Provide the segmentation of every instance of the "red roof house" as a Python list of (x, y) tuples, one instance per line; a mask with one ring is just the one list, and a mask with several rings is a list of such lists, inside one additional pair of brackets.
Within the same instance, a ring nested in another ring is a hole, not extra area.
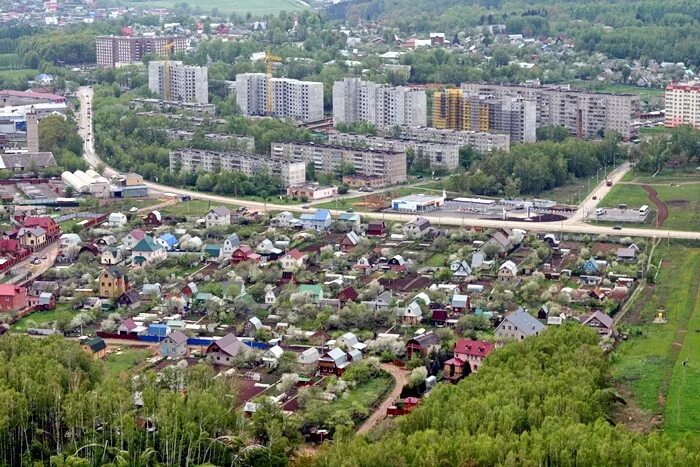
[(494, 344), (488, 342), (465, 339), (461, 339), (456, 342), (454, 349), (454, 357), (459, 359), (468, 364), (469, 364), (471, 372), (476, 372), (483, 361), (495, 348)]
[(12, 312), (22, 310), (28, 306), (28, 301), (27, 288), (11, 284), (0, 284), (0, 311), (7, 312)]

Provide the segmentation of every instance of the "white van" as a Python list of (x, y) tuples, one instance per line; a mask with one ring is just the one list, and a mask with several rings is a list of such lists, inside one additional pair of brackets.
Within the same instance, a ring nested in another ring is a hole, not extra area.
[(601, 208), (597, 208), (596, 211), (596, 215), (603, 215), (605, 212), (605, 210)]
[(649, 210), (649, 206), (648, 205), (644, 205), (639, 208), (639, 214), (641, 215), (645, 215), (647, 214)]

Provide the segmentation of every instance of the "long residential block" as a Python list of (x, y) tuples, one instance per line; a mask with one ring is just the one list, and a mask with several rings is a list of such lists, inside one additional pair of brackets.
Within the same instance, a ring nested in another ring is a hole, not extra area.
[(302, 143), (289, 142), (287, 143), (273, 143), (271, 147), (271, 153), (273, 157), (280, 156), (290, 160), (306, 163), (313, 163), (316, 170), (331, 173), (338, 173), (344, 166), (353, 166), (356, 175), (364, 177), (382, 178), (391, 183), (400, 183), (405, 182), (407, 177), (406, 158), (405, 152), (374, 149), (364, 149), (326, 144)]
[(346, 78), (342, 81), (335, 82), (333, 88), (333, 115), (334, 125), (361, 122), (368, 122), (380, 127), (399, 125), (412, 125), (423, 126), (427, 125), (427, 97), (424, 90), (414, 89), (402, 86), (393, 86), (364, 81), (359, 78)]
[(188, 148), (170, 150), (169, 156), (171, 172), (185, 171), (189, 172), (200, 171), (215, 171), (219, 170), (232, 171), (239, 171), (249, 176), (262, 171), (280, 178), (284, 186), (304, 184), (306, 180), (306, 163), (280, 157), (243, 154), (238, 153), (203, 150)]
[(96, 38), (96, 52), (97, 64), (102, 67), (113, 68), (120, 65), (138, 63), (143, 61), (143, 57), (147, 54), (153, 54), (165, 58), (169, 52), (173, 54), (180, 52), (185, 52), (187, 48), (187, 38), (183, 36), (152, 36), (148, 37), (132, 36), (100, 36)]
[(407, 139), (400, 139), (343, 133), (334, 133), (329, 135), (329, 143), (335, 145), (356, 147), (361, 148), (382, 149), (392, 151), (402, 152), (411, 151), (415, 154), (422, 153), (429, 157), (431, 166), (436, 167), (440, 167), (450, 170), (457, 168), (459, 163), (459, 151), (460, 145), (456, 144), (440, 143)]
[[(238, 104), (243, 114), (249, 116), (272, 116), (280, 118), (290, 118), (299, 122), (315, 122), (324, 119), (323, 100), (323, 83), (317, 82), (302, 81), (285, 78), (270, 78), (264, 73), (245, 73), (237, 75), (234, 87)], [(271, 92), (270, 98), (267, 93)]]
[(639, 114), (639, 96), (632, 94), (622, 94), (604, 93), (574, 90), (567, 86), (556, 86), (497, 85), (474, 83), (461, 83), (461, 90), (471, 94), (490, 94), (497, 98), (514, 97), (536, 102), (537, 113), (536, 120), (537, 126), (556, 125), (565, 127), (572, 136), (580, 138), (598, 138), (602, 132), (616, 131), (627, 141), (637, 136), (637, 130), (632, 124)]
[(494, 150), (499, 150), (510, 151), (510, 135), (502, 133), (476, 132), (472, 131), (463, 131), (448, 129), (441, 129), (429, 127), (417, 127), (404, 126), (392, 128), (379, 129), (378, 132), (381, 136), (447, 144), (454, 144), (460, 146), (472, 146), (477, 152), (484, 153)]

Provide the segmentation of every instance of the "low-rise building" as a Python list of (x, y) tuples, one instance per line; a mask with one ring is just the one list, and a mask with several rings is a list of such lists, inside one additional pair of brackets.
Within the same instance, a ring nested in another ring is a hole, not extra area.
[(12, 284), (0, 284), (0, 311), (5, 312), (12, 312), (19, 311), (27, 307), (28, 303), (28, 296), (26, 287), (24, 287)]
[(188, 350), (187, 342), (188, 338), (186, 334), (179, 330), (175, 330), (166, 336), (160, 343), (160, 354), (165, 357), (180, 358), (184, 357), (187, 354)]
[(207, 228), (213, 227), (226, 226), (231, 225), (231, 212), (226, 206), (220, 206), (215, 208), (210, 209), (205, 216), (205, 224)]
[(299, 198), (309, 200), (315, 200), (332, 197), (338, 195), (338, 188), (334, 186), (332, 187), (326, 187), (315, 184), (308, 184), (304, 185), (298, 185), (287, 187), (287, 196), (295, 198)]
[(541, 322), (521, 308), (520, 308), (504, 318), (502, 322), (498, 326), (495, 331), (495, 336), (500, 339), (509, 340), (521, 340), (527, 337), (537, 335), (546, 328)]
[(129, 283), (128, 278), (122, 271), (115, 267), (107, 267), (101, 273), (99, 279), (99, 296), (102, 298), (107, 298), (116, 299), (129, 289)]
[(229, 366), (233, 365), (234, 358), (240, 353), (247, 351), (247, 346), (236, 336), (231, 332), (220, 339), (216, 340), (209, 345), (206, 350), (206, 358), (210, 363), (215, 364)]

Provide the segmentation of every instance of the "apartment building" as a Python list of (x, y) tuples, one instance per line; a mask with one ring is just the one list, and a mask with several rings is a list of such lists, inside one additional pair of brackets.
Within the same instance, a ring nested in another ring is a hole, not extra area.
[(497, 98), (514, 97), (536, 102), (536, 126), (559, 125), (567, 129), (571, 135), (580, 138), (598, 138), (602, 132), (616, 131), (626, 140), (630, 140), (637, 136), (637, 130), (632, 124), (639, 114), (639, 96), (630, 94), (599, 93), (572, 89), (568, 86), (550, 87), (546, 86), (496, 85), (472, 83), (461, 83), (461, 90), (470, 94), (490, 94)]
[(151, 92), (157, 94), (162, 98), (166, 100), (172, 100), (204, 104), (208, 104), (208, 68), (204, 67), (184, 65), (181, 61), (171, 61), (167, 63), (163, 61), (150, 61), (148, 68), (149, 88)]
[(665, 126), (670, 127), (674, 127), (680, 125), (691, 125), (695, 128), (700, 128), (700, 81), (684, 83), (670, 84), (666, 87), (665, 96)]
[(306, 166), (304, 162), (281, 157), (244, 154), (238, 153), (203, 150), (188, 148), (170, 150), (169, 156), (171, 172), (186, 171), (190, 172), (197, 171), (216, 171), (220, 170), (231, 171), (239, 171), (249, 176), (259, 172), (264, 171), (280, 178), (284, 186), (300, 185), (306, 183)]
[[(220, 143), (228, 150), (229, 150), (253, 154), (255, 146), (255, 140), (253, 137), (232, 135), (217, 133), (207, 133), (203, 135), (204, 139)], [(165, 129), (166, 137), (171, 140), (178, 141), (188, 141), (192, 139), (196, 136), (196, 132), (187, 130)]]
[(334, 133), (329, 135), (329, 143), (334, 145), (364, 148), (380, 149), (399, 152), (405, 152), (410, 150), (415, 154), (422, 153), (429, 157), (431, 166), (452, 170), (458, 167), (459, 161), (459, 151), (460, 145), (407, 139), (400, 139), (343, 133)]
[(355, 174), (362, 177), (381, 178), (386, 179), (390, 184), (406, 182), (406, 153), (402, 152), (376, 149), (363, 149), (337, 145), (288, 142), (290, 143), (273, 143), (271, 149), (272, 157), (281, 157), (291, 160), (305, 163), (313, 163), (316, 170), (323, 172), (336, 172), (344, 165), (351, 165), (355, 169)]
[(346, 78), (342, 81), (335, 82), (333, 88), (333, 115), (334, 125), (345, 123), (368, 122), (380, 127), (400, 125), (423, 126), (427, 125), (427, 97), (425, 91), (401, 86), (393, 86), (364, 81), (359, 78)]
[[(324, 119), (323, 102), (323, 83), (303, 81), (285, 78), (271, 78), (269, 85), (267, 75), (263, 73), (246, 73), (237, 75), (234, 87), (238, 104), (245, 116), (260, 116), (269, 115), (280, 118), (290, 118), (296, 121), (305, 123), (318, 121)], [(272, 96), (268, 103), (268, 89), (271, 90)], [(268, 104), (271, 108), (268, 113)]]
[(398, 127), (379, 129), (378, 134), (384, 137), (397, 138), (462, 146), (471, 146), (476, 152), (485, 153), (494, 150), (499, 150), (510, 151), (510, 138), (509, 134), (467, 131), (461, 131), (449, 129), (441, 129), (429, 127), (416, 127), (405, 126)]
[(111, 68), (124, 64), (141, 63), (145, 54), (154, 54), (166, 57), (166, 46), (171, 49), (171, 53), (185, 52), (187, 48), (187, 38), (183, 36), (150, 36), (146, 37), (124, 36), (100, 36), (96, 38), (96, 52), (97, 64), (102, 67)]
[(511, 142), (536, 142), (536, 105), (534, 101), (527, 101), (517, 97), (504, 96), (499, 98), (489, 94), (468, 94), (459, 89), (448, 89), (435, 93), (433, 97), (433, 124), (436, 128), (488, 132), (499, 132), (509, 134)]

